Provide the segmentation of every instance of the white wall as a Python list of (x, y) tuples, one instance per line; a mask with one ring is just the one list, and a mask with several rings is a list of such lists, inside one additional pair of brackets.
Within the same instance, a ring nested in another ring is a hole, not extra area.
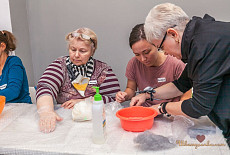
[(11, 19), (10, 14), (9, 1), (7, 0), (0, 0), (0, 30), (7, 30), (11, 32), (12, 32)]
[[(106, 62), (111, 65), (115, 73), (118, 77), (122, 88), (124, 90), (126, 86), (125, 68), (128, 61), (133, 55), (128, 43), (129, 34), (131, 30), (136, 24), (143, 23), (150, 9), (157, 4), (169, 1), (164, 0), (10, 0), (11, 3), (18, 3), (21, 1), (26, 1), (26, 7), (27, 14), (30, 43), (24, 45), (31, 47), (32, 60), (33, 66), (34, 82), (37, 83), (37, 82), (47, 66), (55, 59), (60, 56), (68, 54), (65, 39), (64, 40), (66, 34), (80, 27), (88, 27), (94, 30), (98, 37), (98, 48), (95, 55), (96, 58)], [(223, 20), (230, 21), (230, 1), (228, 0), (195, 0), (191, 1), (185, 0), (170, 0), (169, 2), (174, 3), (182, 7), (187, 14), (191, 17), (194, 15), (202, 16), (207, 13), (213, 16), (218, 20)], [(19, 5), (15, 5), (15, 14), (19, 17), (21, 17), (19, 11), (16, 11), (23, 7)], [(15, 24), (15, 29), (22, 24), (18, 18), (14, 18), (14, 20), (18, 21), (16, 26)], [(18, 30), (16, 30), (18, 34), (23, 33)]]
[(17, 47), (15, 53), (18, 56), (22, 59), (22, 61), (27, 73), (27, 75), (29, 86), (33, 86), (35, 85), (34, 78), (34, 74), (32, 58), (32, 54), (30, 44), (29, 31), (29, 27), (27, 17), (28, 17), (27, 13), (27, 9), (26, 0), (9, 0), (11, 16), (13, 33), (15, 36), (17, 40)]

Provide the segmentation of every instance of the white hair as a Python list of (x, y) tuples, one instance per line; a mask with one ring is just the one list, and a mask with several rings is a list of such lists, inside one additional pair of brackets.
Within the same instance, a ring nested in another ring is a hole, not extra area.
[(172, 27), (177, 30), (183, 32), (187, 23), (188, 23), (189, 19), (188, 15), (183, 11), (180, 7), (170, 3), (164, 3), (162, 4), (156, 5), (156, 6), (152, 8), (146, 18), (144, 28), (146, 36), (146, 39), (150, 42), (155, 39), (158, 39), (163, 38), (164, 35), (168, 28), (172, 28)]

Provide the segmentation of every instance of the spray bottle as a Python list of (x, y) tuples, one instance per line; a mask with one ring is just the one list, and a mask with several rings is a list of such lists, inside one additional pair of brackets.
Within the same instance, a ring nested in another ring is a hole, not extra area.
[(92, 87), (96, 89), (96, 94), (94, 95), (94, 99), (92, 109), (93, 128), (93, 142), (97, 144), (103, 144), (105, 142), (106, 136), (106, 121), (105, 114), (104, 103), (102, 99), (102, 97), (99, 93), (99, 87)]

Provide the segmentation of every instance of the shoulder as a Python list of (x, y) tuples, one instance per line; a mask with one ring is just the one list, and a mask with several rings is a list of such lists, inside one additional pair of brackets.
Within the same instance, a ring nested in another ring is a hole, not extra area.
[(8, 59), (11, 63), (11, 61), (18, 62), (22, 62), (20, 58), (17, 56), (8, 56), (7, 60)]
[(142, 70), (146, 68), (147, 67), (138, 60), (137, 59), (135, 56), (131, 58), (128, 63), (126, 67), (126, 72), (136, 72), (138, 70)]
[(104, 70), (107, 69), (111, 68), (108, 64), (102, 61), (95, 59), (94, 58), (95, 68), (100, 68)]
[(174, 80), (179, 78), (184, 69), (186, 65), (185, 63), (184, 63), (180, 60), (174, 57), (170, 56), (168, 56), (168, 60), (169, 64), (168, 62), (167, 67), (164, 68), (166, 68), (173, 73), (174, 79)]
[(127, 65), (127, 67), (132, 67), (139, 66), (141, 63), (135, 58), (137, 57), (134, 57), (130, 59)]
[(7, 64), (10, 66), (14, 65), (18, 65), (23, 66), (22, 62), (20, 58), (16, 56), (8, 56), (7, 60)]
[(166, 59), (166, 63), (169, 65), (180, 66), (185, 67), (185, 63), (184, 63), (180, 60), (172, 56), (168, 55)]
[(98, 64), (99, 65), (107, 65), (108, 67), (108, 64), (100, 60), (94, 58), (94, 62)]
[(67, 56), (63, 56), (59, 57), (53, 61), (53, 63), (57, 63), (61, 64), (66, 63)]
[(129, 61), (128, 63), (137, 64), (139, 61), (135, 58), (137, 57), (132, 57)]
[(59, 57), (56, 59), (47, 67), (45, 72), (47, 73), (48, 72), (58, 72), (60, 74), (64, 74), (62, 73), (66, 71), (66, 60), (67, 56), (61, 56), (63, 57)]
[(66, 66), (66, 60), (67, 56), (62, 56), (60, 57), (59, 57), (52, 62), (49, 66), (55, 66), (61, 69), (61, 70), (65, 68)]

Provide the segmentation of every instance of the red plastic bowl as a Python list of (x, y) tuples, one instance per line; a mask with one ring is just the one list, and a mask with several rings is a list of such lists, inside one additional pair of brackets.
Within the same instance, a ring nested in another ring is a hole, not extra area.
[(154, 122), (154, 117), (156, 117), (158, 113), (157, 112), (157, 111), (151, 108), (147, 107), (138, 106), (134, 106), (132, 107), (124, 108), (118, 111), (116, 114), (117, 117), (120, 118), (121, 125), (124, 130), (135, 132), (141, 132), (146, 130), (151, 129)]
[(5, 96), (0, 96), (0, 115), (3, 110), (5, 105), (5, 99), (6, 101)]

